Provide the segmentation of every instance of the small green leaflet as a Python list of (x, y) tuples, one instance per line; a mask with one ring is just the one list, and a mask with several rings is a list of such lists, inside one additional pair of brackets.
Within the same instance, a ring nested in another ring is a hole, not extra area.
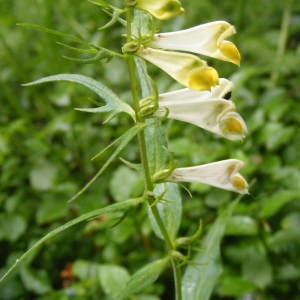
[(131, 295), (137, 293), (145, 288), (155, 282), (168, 263), (170, 259), (171, 258), (167, 256), (167, 257), (157, 260), (146, 265), (137, 271), (132, 275), (130, 279), (127, 283), (121, 294), (120, 294), (115, 298), (113, 299), (117, 300), (126, 299)]
[(112, 91), (107, 87), (100, 82), (86, 76), (77, 74), (58, 74), (56, 75), (48, 76), (35, 81), (28, 83), (22, 85), (29, 86), (48, 82), (59, 81), (66, 81), (78, 83), (88, 88), (93, 91), (105, 101), (106, 105), (97, 108), (93, 108), (79, 109), (83, 111), (95, 113), (108, 112), (112, 112), (112, 115), (114, 115), (121, 112), (125, 112), (130, 115), (134, 120), (135, 114), (133, 109), (129, 105), (125, 103)]
[(112, 213), (125, 211), (126, 210), (137, 205), (142, 202), (142, 198), (135, 199), (129, 199), (125, 201), (113, 204), (109, 206), (89, 212), (78, 217), (70, 221), (48, 233), (44, 237), (39, 240), (19, 258), (0, 279), (0, 285), (6, 280), (11, 273), (21, 266), (25, 259), (29, 257), (31, 253), (48, 240), (56, 235), (61, 232), (75, 225), (80, 223), (102, 215)]

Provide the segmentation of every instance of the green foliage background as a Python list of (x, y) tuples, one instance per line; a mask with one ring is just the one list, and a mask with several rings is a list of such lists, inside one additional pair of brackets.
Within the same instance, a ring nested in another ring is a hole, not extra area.
[[(55, 73), (78, 73), (102, 80), (123, 99), (130, 102), (126, 64), (116, 58), (108, 63), (82, 64), (67, 60), (61, 56), (72, 56), (73, 52), (56, 44), (57, 38), (37, 31), (16, 26), (18, 22), (34, 23), (79, 36), (96, 44), (119, 51), (122, 28), (116, 24), (107, 31), (97, 31), (109, 18), (95, 6), (83, 0), (0, 0), (0, 226), (0, 269), (3, 273), (30, 245), (54, 228), (83, 213), (130, 197), (139, 196), (142, 190), (142, 179), (118, 159), (92, 187), (75, 202), (67, 204), (68, 200), (97, 172), (107, 157), (91, 162), (90, 158), (124, 132), (130, 123), (126, 116), (113, 119), (107, 126), (102, 125), (103, 116), (74, 111), (73, 107), (92, 107), (95, 96), (84, 88), (69, 83), (58, 83), (24, 88), (21, 84)], [(243, 143), (235, 143), (219, 138), (190, 125), (178, 122), (166, 123), (171, 151), (180, 166), (194, 165), (233, 157), (245, 160), (244, 173), (251, 183), (251, 194), (240, 201), (227, 227), (222, 247), (223, 272), (212, 299), (300, 299), (300, 126), (300, 58), (300, 2), (293, 0), (285, 53), (276, 55), (281, 36), (281, 25), (284, 12), (291, 1), (250, 0), (222, 1), (182, 1), (187, 13), (183, 16), (160, 24), (161, 31), (177, 30), (210, 21), (222, 19), (234, 24), (238, 32), (234, 39), (244, 57), (240, 69), (225, 62), (208, 61), (219, 70), (221, 77), (230, 77), (236, 83), (232, 98), (249, 126), (249, 135)], [(128, 215), (118, 226), (114, 226), (120, 216), (110, 219), (97, 219), (62, 233), (35, 252), (22, 268), (0, 290), (0, 299), (104, 299), (112, 283), (117, 284), (144, 264), (163, 255), (161, 243), (153, 234), (145, 217), (145, 211), (137, 210)], [(235, 198), (234, 194), (194, 183), (189, 187), (193, 194), (192, 200), (183, 190), (183, 222), (180, 230), (182, 235), (193, 234), (201, 217), (205, 232), (224, 206)], [(172, 299), (172, 286), (171, 271), (167, 269), (159, 281), (136, 298), (141, 300)], [(169, 77), (152, 66), (151, 71), (161, 93), (178, 87)], [(138, 152), (133, 142), (122, 153), (123, 159), (138, 163)], [(106, 274), (121, 274), (115, 282)]]

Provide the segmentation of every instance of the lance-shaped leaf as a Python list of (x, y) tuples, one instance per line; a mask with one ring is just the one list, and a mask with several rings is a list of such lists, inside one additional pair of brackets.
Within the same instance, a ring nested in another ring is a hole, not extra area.
[(136, 8), (138, 8), (144, 10), (148, 12), (156, 18), (162, 20), (171, 19), (169, 18), (175, 17), (181, 14), (185, 11), (182, 7), (180, 1), (176, 0), (137, 0), (136, 3)]
[(166, 51), (150, 48), (144, 48), (142, 46), (136, 54), (150, 62), (160, 68), (168, 74), (177, 81), (187, 87), (191, 89), (198, 90), (209, 90), (213, 87), (218, 84), (219, 79), (217, 71), (213, 68), (208, 66), (206, 62), (193, 55), (185, 53), (180, 52)]
[(222, 272), (222, 267), (220, 259), (220, 246), (227, 223), (237, 202), (235, 201), (223, 212), (220, 215), (209, 230), (201, 246), (203, 250), (196, 254), (185, 271), (182, 280), (182, 298), (185, 300), (209, 300), (217, 281)]
[[(181, 223), (182, 211), (182, 201), (179, 189), (177, 184), (173, 183), (162, 183), (155, 186), (154, 192), (157, 197), (163, 195), (161, 200), (156, 204), (159, 214), (169, 236), (172, 240), (175, 238)], [(148, 216), (151, 223), (153, 229), (155, 233), (159, 238), (164, 239), (155, 218), (154, 217), (150, 207), (148, 207)]]
[(157, 279), (168, 263), (170, 259), (170, 257), (166, 257), (161, 259), (160, 259), (150, 263), (146, 265), (133, 274), (130, 280), (128, 281), (126, 286), (122, 292), (115, 300), (128, 299), (129, 296), (134, 294), (142, 290), (156, 281)]
[(39, 240), (29, 249), (18, 259), (16, 261), (0, 279), (0, 284), (4, 283), (7, 278), (15, 271), (19, 268), (24, 261), (39, 247), (44, 244), (44, 243), (58, 234), (80, 223), (94, 218), (103, 215), (113, 213), (126, 211), (130, 208), (135, 206), (142, 202), (141, 198), (136, 199), (131, 199), (127, 200), (99, 209), (89, 212), (78, 217), (51, 231)]
[(155, 114), (155, 115), (183, 121), (193, 124), (209, 131), (225, 137), (231, 140), (238, 140), (243, 139), (247, 131), (247, 128), (245, 123), (239, 114), (235, 112), (235, 107), (234, 103), (223, 98), (222, 97), (231, 89), (232, 85), (230, 81), (222, 79), (219, 85), (212, 89), (212, 92), (198, 91), (187, 89), (183, 89), (159, 95), (159, 107)]
[(156, 34), (153, 41), (149, 45), (150, 47), (174, 50), (188, 51), (189, 52), (200, 54), (231, 62), (238, 65), (240, 64), (240, 54), (236, 46), (231, 42), (224, 39), (236, 33), (234, 26), (224, 21), (216, 21), (189, 28), (189, 29), (172, 32), (162, 33)]
[(244, 177), (238, 171), (245, 165), (242, 161), (235, 159), (228, 159), (212, 163), (196, 166), (191, 167), (179, 168), (174, 169), (168, 180), (172, 181), (181, 182), (197, 182), (206, 184), (223, 189), (236, 192), (242, 194), (248, 194), (248, 184)]
[(125, 112), (134, 118), (135, 114), (133, 109), (129, 105), (124, 102), (111, 90), (100, 82), (86, 76), (77, 74), (58, 74), (56, 75), (48, 76), (32, 82), (24, 84), (24, 86), (29, 86), (48, 82), (59, 81), (66, 81), (78, 83), (88, 88), (93, 91), (105, 101), (106, 105), (93, 109), (80, 109), (90, 112), (110, 112), (114, 115), (121, 112)]

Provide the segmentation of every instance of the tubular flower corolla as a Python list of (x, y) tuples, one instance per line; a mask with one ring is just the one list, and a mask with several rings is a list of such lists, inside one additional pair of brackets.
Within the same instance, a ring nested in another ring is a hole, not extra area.
[(157, 116), (166, 116), (167, 118), (174, 119), (190, 123), (209, 131), (225, 137), (231, 140), (238, 140), (243, 139), (247, 131), (247, 128), (245, 123), (239, 114), (235, 111), (235, 107), (234, 103), (223, 98), (226, 93), (232, 89), (232, 83), (228, 80), (224, 79), (220, 79), (220, 85), (213, 88), (211, 92), (205, 91), (196, 91), (188, 89), (183, 89), (159, 95), (159, 107), (155, 114)]
[(212, 163), (197, 166), (181, 168), (176, 168), (171, 174), (168, 179), (169, 181), (182, 182), (197, 182), (207, 184), (219, 188), (227, 190), (236, 192), (242, 194), (248, 194), (248, 184), (244, 177), (238, 171), (245, 165), (242, 161), (235, 159), (228, 159)]
[(187, 87), (191, 89), (198, 90), (208, 90), (218, 84), (219, 79), (217, 71), (213, 68), (208, 66), (206, 62), (193, 55), (185, 53), (180, 52), (166, 51), (150, 48), (145, 48), (141, 47), (136, 54), (150, 62), (163, 70), (177, 81)]
[(240, 54), (235, 44), (224, 39), (236, 33), (234, 26), (224, 21), (216, 21), (196, 26), (185, 30), (181, 30), (173, 32), (154, 34), (154, 40), (149, 43), (149, 47), (165, 49), (185, 51), (199, 54), (231, 62), (238, 65), (240, 64)]

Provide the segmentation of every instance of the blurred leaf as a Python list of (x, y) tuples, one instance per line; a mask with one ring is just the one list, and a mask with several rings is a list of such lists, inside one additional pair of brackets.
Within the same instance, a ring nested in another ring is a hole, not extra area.
[(41, 295), (47, 293), (52, 290), (47, 272), (44, 270), (32, 270), (28, 268), (22, 268), (20, 273), (21, 275), (22, 280), (27, 289), (30, 291)]
[(26, 221), (23, 216), (14, 214), (6, 214), (2, 213), (1, 215), (0, 213), (0, 240), (5, 239), (9, 241), (14, 242), (19, 239), (20, 236), (25, 232), (27, 225)]
[(242, 268), (243, 278), (253, 283), (258, 287), (263, 289), (267, 287), (271, 283), (273, 278), (271, 265), (265, 254), (261, 251), (253, 247), (252, 250), (247, 257), (244, 257)]
[(286, 250), (291, 246), (295, 245), (296, 243), (300, 244), (300, 232), (298, 228), (290, 228), (292, 229), (288, 229), (280, 230), (276, 232), (271, 236), (267, 239), (267, 244), (270, 249), (275, 252), (283, 250)]
[(300, 213), (298, 212), (292, 212), (288, 214), (281, 220), (281, 227), (284, 229), (295, 229), (300, 228)]
[(99, 264), (89, 261), (80, 259), (75, 261), (72, 267), (72, 270), (76, 276), (82, 280), (86, 280), (90, 278), (94, 278), (95, 279), (97, 277), (98, 273)]
[(110, 191), (115, 201), (123, 201), (124, 199), (128, 199), (132, 194), (132, 192), (137, 183), (138, 178), (138, 174), (132, 170), (127, 167), (123, 166), (120, 166), (114, 173), (111, 180), (109, 185), (110, 189)]
[(126, 283), (130, 280), (130, 276), (127, 270), (124, 268), (117, 265), (99, 265), (98, 272), (98, 277), (100, 281), (102, 287), (105, 293), (111, 297), (115, 299), (117, 299), (118, 294), (122, 293), (123, 291), (126, 287)]
[(270, 122), (265, 125), (262, 130), (260, 138), (265, 144), (268, 150), (272, 151), (277, 149), (291, 139), (292, 135), (294, 134), (295, 128), (291, 126), (284, 126), (283, 124), (279, 123), (272, 123)]
[(120, 300), (128, 297), (142, 290), (156, 281), (159, 276), (169, 262), (169, 257), (165, 257), (165, 258), (157, 260), (153, 262), (148, 264), (140, 269), (132, 275), (125, 288), (118, 296), (116, 299)]
[(30, 183), (33, 188), (40, 191), (45, 191), (50, 189), (54, 187), (55, 182), (58, 171), (57, 167), (53, 164), (47, 161), (43, 160), (41, 160), (32, 168), (29, 174)]
[(258, 225), (256, 221), (250, 217), (248, 216), (237, 216), (237, 215), (230, 218), (229, 217), (226, 227), (225, 234), (228, 235), (254, 235), (258, 234)]
[(38, 207), (36, 214), (36, 219), (38, 224), (42, 224), (53, 221), (55, 220), (66, 216), (68, 210), (66, 202), (64, 200), (56, 198), (52, 198), (50, 199), (46, 199), (41, 202)]
[(252, 283), (242, 278), (235, 276), (231, 276), (228, 274), (226, 274), (221, 282), (220, 289), (220, 294), (223, 296), (228, 296), (237, 297), (242, 296), (256, 289), (256, 286)]
[(236, 202), (230, 205), (228, 209), (222, 213), (220, 215), (209, 230), (205, 238), (202, 246), (203, 250), (196, 255), (186, 269), (182, 281), (182, 289), (183, 299), (188, 300), (208, 300), (212, 293), (214, 287), (222, 271), (220, 260), (220, 244), (222, 240), (228, 220), (236, 203)]
[[(158, 202), (157, 206), (159, 213), (171, 240), (172, 240), (176, 237), (179, 227), (181, 223), (182, 209), (182, 202), (180, 192), (177, 184), (173, 183), (162, 183), (164, 184), (159, 184), (155, 186), (154, 192), (156, 196), (162, 195), (165, 191), (166, 192), (162, 200)], [(148, 207), (148, 215), (153, 229), (156, 235), (162, 239), (164, 239), (162, 234), (155, 220), (151, 211), (150, 207)]]
[(283, 191), (279, 191), (274, 195), (270, 197), (265, 196), (263, 200), (263, 205), (261, 209), (259, 214), (261, 218), (268, 218), (279, 212), (280, 209), (287, 203), (294, 200), (294, 199), (298, 198), (299, 194), (299, 191), (281, 190)]
[(100, 82), (86, 76), (77, 74), (59, 74), (50, 76), (28, 83), (22, 85), (29, 86), (48, 82), (59, 81), (66, 81), (78, 83), (85, 86), (93, 91), (106, 102), (106, 105), (98, 108), (93, 112), (108, 112), (112, 111), (114, 115), (115, 114), (121, 112), (125, 112), (135, 119), (135, 114), (133, 110), (129, 105), (124, 102), (112, 91), (107, 87)]

